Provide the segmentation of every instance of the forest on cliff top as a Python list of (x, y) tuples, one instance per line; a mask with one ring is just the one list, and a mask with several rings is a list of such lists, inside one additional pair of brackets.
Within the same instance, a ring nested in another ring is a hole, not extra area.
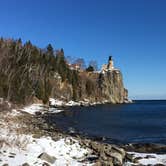
[[(76, 93), (79, 83), (80, 79), (85, 79), (86, 89), (88, 93), (92, 93), (94, 83), (86, 77), (80, 77), (80, 76), (77, 70), (71, 70), (68, 65), (65, 58), (63, 49), (58, 50), (54, 50), (50, 43), (45, 49), (41, 49), (32, 44), (29, 40), (23, 44), (21, 39), (16, 40), (12, 39), (5, 39), (1, 38), (0, 41), (0, 96), (10, 101), (18, 103), (22, 103), (24, 104), (29, 102), (35, 97), (41, 100), (45, 103), (47, 103), (51, 94), (52, 88), (52, 80), (57, 72), (61, 78), (62, 82), (66, 82), (72, 86), (72, 97), (74, 101), (77, 98)], [(86, 69), (89, 70), (93, 70), (92, 67)]]

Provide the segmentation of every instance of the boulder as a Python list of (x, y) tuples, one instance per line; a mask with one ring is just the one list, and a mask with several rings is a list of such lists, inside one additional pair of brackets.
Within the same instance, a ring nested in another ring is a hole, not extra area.
[(132, 154), (126, 153), (126, 159), (130, 161), (130, 162), (134, 162), (134, 158)]
[(51, 166), (47, 163), (45, 162), (41, 165), (44, 166)]
[(25, 164), (22, 164), (22, 166), (31, 166), (27, 163), (23, 163)]
[(38, 111), (34, 113), (36, 114), (34, 115), (38, 115), (36, 116), (42, 115), (42, 112)]
[(121, 148), (116, 146), (112, 146), (112, 151), (113, 151), (120, 153), (124, 158), (126, 154), (126, 153), (124, 149)]
[(112, 162), (112, 160), (110, 160), (104, 161), (100, 160), (98, 161), (93, 165), (96, 166), (114, 166)]
[(123, 163), (123, 157), (120, 153), (116, 152), (113, 152), (112, 151), (111, 156), (113, 159), (113, 164), (117, 166), (121, 166)]
[(139, 163), (139, 160), (144, 159), (141, 157), (138, 157), (134, 158), (133, 162), (134, 160), (134, 163)]
[(80, 141), (81, 142), (86, 146), (89, 147), (89, 145), (91, 142), (91, 140), (87, 139), (82, 139), (84, 140)]
[(44, 152), (44, 153), (41, 154), (37, 157), (40, 158), (42, 160), (44, 160), (49, 163), (53, 164), (55, 161), (57, 159), (53, 156), (51, 156)]
[(102, 145), (97, 142), (93, 142), (92, 140), (91, 144), (91, 148), (95, 151), (99, 152), (101, 148)]

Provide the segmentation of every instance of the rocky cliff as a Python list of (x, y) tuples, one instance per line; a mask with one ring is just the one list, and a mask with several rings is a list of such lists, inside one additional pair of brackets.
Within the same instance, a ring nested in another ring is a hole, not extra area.
[(74, 90), (74, 87), (66, 82), (62, 82), (60, 78), (57, 82), (57, 78), (55, 79), (52, 91), (52, 96), (50, 97), (63, 99), (68, 101), (70, 100), (81, 101), (98, 102), (119, 103), (123, 103), (127, 101), (128, 99), (128, 91), (124, 88), (123, 81), (122, 73), (118, 70), (111, 70), (113, 71), (108, 71), (103, 73), (99, 73), (89, 72), (90, 73), (84, 72), (80, 72), (79, 75), (79, 81), (77, 85)]
[(127, 90), (124, 87), (123, 82), (123, 78), (121, 72), (118, 70), (112, 70), (114, 71), (109, 71), (103, 74), (100, 74), (99, 79), (100, 83), (99, 84), (101, 92), (102, 97), (110, 102), (115, 103), (121, 103), (125, 102), (126, 99), (127, 101), (128, 94)]

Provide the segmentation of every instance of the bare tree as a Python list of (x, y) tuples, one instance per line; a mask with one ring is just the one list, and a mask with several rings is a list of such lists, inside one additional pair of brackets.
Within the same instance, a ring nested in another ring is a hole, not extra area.
[(75, 60), (74, 58), (70, 56), (66, 56), (65, 59), (68, 64), (73, 64)]
[(79, 58), (77, 59), (76, 59), (74, 63), (78, 65), (79, 65), (80, 69), (85, 69), (86, 67), (86, 66), (85, 62), (83, 58)]

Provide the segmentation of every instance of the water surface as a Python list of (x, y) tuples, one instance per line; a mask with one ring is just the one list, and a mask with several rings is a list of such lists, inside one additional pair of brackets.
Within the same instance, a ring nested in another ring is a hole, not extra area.
[(156, 101), (136, 101), (132, 104), (125, 104), (113, 105), (109, 104), (87, 107), (73, 107), (69, 108), (63, 112), (58, 114), (49, 116), (49, 122), (57, 124), (57, 126), (66, 131), (73, 129), (85, 135), (100, 137), (105, 137), (108, 141), (113, 140), (118, 141), (122, 143), (141, 143), (139, 142), (146, 143), (144, 142), (153, 143), (161, 143), (166, 144), (166, 101)]

